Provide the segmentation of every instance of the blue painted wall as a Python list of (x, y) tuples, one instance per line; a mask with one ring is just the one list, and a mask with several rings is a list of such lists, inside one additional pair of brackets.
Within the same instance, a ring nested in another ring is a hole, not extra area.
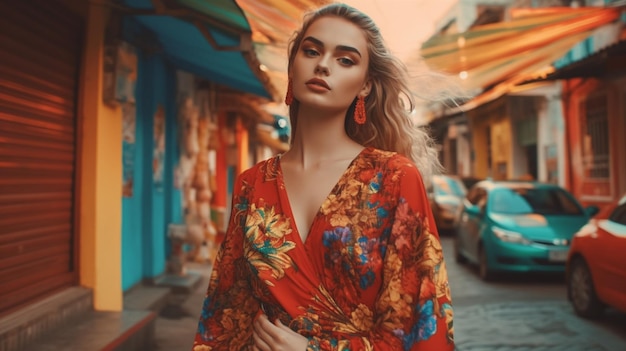
[(136, 110), (135, 142), (131, 150), (125, 152), (134, 153), (133, 157), (125, 162), (132, 163), (133, 173), (133, 190), (132, 197), (122, 197), (122, 286), (124, 291), (141, 280), (142, 276), (141, 270), (143, 259), (142, 234), (144, 230), (143, 225), (141, 209), (141, 203), (143, 196), (143, 188), (142, 183), (145, 173), (141, 161), (144, 157), (143, 138), (143, 133), (140, 133), (144, 124), (143, 119), (138, 116)]
[[(179, 224), (182, 220), (180, 190), (174, 188), (174, 170), (177, 164), (178, 152), (176, 113), (175, 99), (176, 95), (176, 81), (174, 68), (169, 65), (162, 56), (138, 52), (138, 70), (136, 100), (136, 135), (134, 165), (134, 190), (132, 198), (122, 198), (122, 284), (124, 292), (139, 283), (145, 278), (153, 278), (165, 273), (166, 262), (170, 249), (169, 240), (167, 236), (167, 224), (175, 222)], [(159, 106), (165, 110), (165, 149), (163, 179), (160, 184), (156, 184), (153, 177), (154, 123), (154, 116)]]
[(146, 252), (143, 235), (151, 229), (145, 224), (143, 203), (146, 189), (145, 182), (146, 177), (151, 177), (150, 168), (145, 169), (145, 158), (151, 158), (146, 147), (145, 130), (150, 127), (145, 124), (151, 124), (146, 115), (146, 96), (145, 87), (150, 85), (149, 79), (150, 75), (149, 68), (143, 63), (143, 54), (138, 50), (138, 74), (135, 95), (135, 142), (132, 149), (134, 153), (132, 168), (133, 183), (132, 196), (122, 198), (122, 287), (125, 292), (143, 279), (143, 269)]
[[(180, 224), (184, 222), (182, 211), (182, 198), (181, 189), (175, 188), (175, 171), (178, 166), (180, 151), (180, 145), (177, 120), (178, 109), (175, 99), (177, 95), (177, 88), (176, 69), (168, 67), (166, 74), (166, 92), (168, 99), (165, 105), (166, 115), (166, 153), (165, 158), (164, 193), (166, 200), (164, 206), (165, 213), (164, 222), (166, 232), (167, 230), (167, 224), (174, 223)], [(171, 253), (171, 243), (166, 234), (164, 237), (165, 247), (165, 254), (168, 258)]]
[[(143, 208), (145, 224), (148, 229), (144, 233), (143, 242), (145, 250), (143, 265), (143, 277), (155, 277), (164, 265), (164, 242), (161, 238), (165, 235), (164, 222), (164, 196), (162, 185), (156, 186), (151, 171), (144, 178), (144, 189)], [(145, 110), (142, 117), (146, 122), (142, 131), (144, 135), (144, 147), (149, 150), (143, 160), (143, 166), (145, 170), (153, 170), (153, 157), (154, 140), (153, 136), (154, 116), (160, 104), (163, 109), (166, 98), (165, 87), (164, 64), (159, 56), (150, 55), (144, 58), (139, 62), (146, 66), (146, 84), (141, 84), (144, 88), (143, 103)]]

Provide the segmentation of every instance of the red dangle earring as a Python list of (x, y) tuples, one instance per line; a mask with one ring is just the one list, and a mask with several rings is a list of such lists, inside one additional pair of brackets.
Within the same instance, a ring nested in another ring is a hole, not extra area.
[(365, 97), (363, 96), (359, 96), (357, 100), (357, 101), (354, 112), (354, 119), (356, 123), (361, 125), (365, 123), (366, 121), (365, 101)]
[(293, 100), (292, 87), (292, 82), (289, 78), (287, 90), (285, 98), (285, 104), (288, 106), (292, 104)]

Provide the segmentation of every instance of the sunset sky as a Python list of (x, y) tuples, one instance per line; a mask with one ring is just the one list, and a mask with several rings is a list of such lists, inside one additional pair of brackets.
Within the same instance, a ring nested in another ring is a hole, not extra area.
[(346, 3), (368, 14), (378, 25), (392, 51), (399, 57), (403, 59), (417, 52), (422, 42), (433, 34), (435, 24), (453, 5), (458, 0), (342, 0)]

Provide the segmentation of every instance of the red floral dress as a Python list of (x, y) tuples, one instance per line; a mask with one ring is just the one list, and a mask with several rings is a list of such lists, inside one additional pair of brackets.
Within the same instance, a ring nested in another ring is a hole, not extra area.
[(282, 175), (279, 156), (261, 162), (238, 177), (236, 181), (231, 215), (227, 233), (215, 262), (193, 347), (193, 351), (216, 350), (246, 350), (252, 343), (252, 322), (262, 310), (272, 320), (278, 319), (309, 339), (308, 350), (453, 350), (453, 314), (445, 264), (442, 250), (420, 174), (412, 162), (395, 153), (366, 148), (353, 160), (320, 208), (303, 243), (295, 226)]

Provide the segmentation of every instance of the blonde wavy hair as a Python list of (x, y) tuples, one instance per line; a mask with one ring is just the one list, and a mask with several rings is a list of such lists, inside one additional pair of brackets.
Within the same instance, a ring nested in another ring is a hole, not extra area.
[[(410, 116), (415, 107), (415, 100), (408, 83), (408, 70), (402, 62), (390, 53), (375, 22), (367, 15), (349, 5), (338, 3), (334, 3), (320, 8), (306, 15), (301, 29), (295, 33), (289, 44), (288, 66), (290, 70), (305, 33), (312, 23), (320, 18), (328, 16), (336, 16), (347, 20), (361, 28), (366, 37), (369, 55), (368, 78), (372, 84), (372, 89), (365, 101), (367, 121), (364, 125), (357, 125), (353, 118), (356, 98), (347, 112), (345, 120), (345, 129), (349, 137), (363, 146), (370, 146), (384, 150), (397, 152), (411, 159), (420, 171), (426, 183), (432, 174), (440, 173), (442, 169), (434, 142), (425, 127), (416, 125)], [(289, 108), (290, 119), (292, 130), (292, 141), (297, 127), (298, 102), (295, 98)]]

